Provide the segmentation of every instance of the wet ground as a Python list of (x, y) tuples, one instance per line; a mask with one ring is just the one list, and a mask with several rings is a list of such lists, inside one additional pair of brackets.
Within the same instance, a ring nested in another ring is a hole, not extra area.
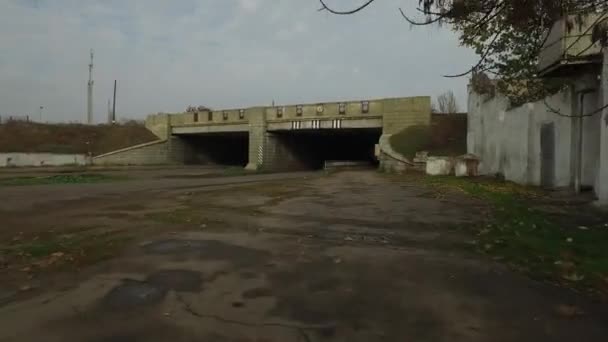
[[(487, 211), (486, 205), (457, 192), (436, 197), (432, 190), (416, 182), (367, 171), (263, 175), (216, 178), (196, 178), (190, 169), (187, 177), (147, 177), (122, 183), (17, 187), (1, 188), (2, 239), (48, 234), (89, 234), (100, 241), (108, 234), (129, 239), (119, 250), (103, 244), (113, 255), (100, 262), (72, 265), (69, 261), (47, 269), (7, 265), (2, 268), (0, 307), (0, 341), (80, 341), (103, 342), (144, 341), (554, 341), (608, 341), (608, 321), (604, 307), (568, 290), (538, 283), (466, 250), (468, 237), (454, 227), (477, 223)], [(169, 170), (166, 175), (179, 174), (179, 170)]]

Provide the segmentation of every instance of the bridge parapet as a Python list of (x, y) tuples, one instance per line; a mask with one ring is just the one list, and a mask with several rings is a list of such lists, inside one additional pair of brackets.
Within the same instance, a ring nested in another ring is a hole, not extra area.
[(168, 114), (170, 127), (209, 125), (227, 125), (248, 123), (251, 115), (263, 115), (265, 120), (269, 122), (281, 122), (316, 119), (322, 120), (346, 118), (350, 119), (355, 118), (362, 119), (373, 118), (387, 114), (391, 117), (390, 126), (400, 126), (400, 122), (406, 124), (410, 121), (428, 120), (430, 116), (430, 97), (409, 97), (407, 98), (394, 98), (354, 101), (330, 102), (307, 104), (246, 108), (238, 109), (225, 109), (210, 111), (198, 111), (182, 113)]

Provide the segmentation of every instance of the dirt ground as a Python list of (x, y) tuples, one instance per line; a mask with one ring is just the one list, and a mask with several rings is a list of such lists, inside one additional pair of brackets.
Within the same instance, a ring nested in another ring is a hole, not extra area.
[(473, 224), (485, 216), (487, 205), (458, 192), (436, 197), (426, 186), (410, 180), (383, 175), (371, 170), (324, 173), (299, 173), (208, 178), (194, 169), (141, 172), (138, 180), (100, 184), (43, 185), (0, 188), (0, 238), (13, 252), (22, 248), (30, 253), (3, 254), (0, 264), (0, 341), (70, 341), (105, 342), (148, 341), (563, 341), (608, 341), (608, 316), (604, 306), (574, 292), (531, 280), (466, 249), (469, 238), (455, 227)]

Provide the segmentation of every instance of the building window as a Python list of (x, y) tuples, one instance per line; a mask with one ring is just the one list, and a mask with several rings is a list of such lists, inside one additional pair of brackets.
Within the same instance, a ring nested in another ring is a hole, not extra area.
[(208, 114), (208, 121), (213, 121), (213, 112), (209, 111)]
[(245, 113), (244, 109), (240, 109), (239, 112), (239, 119), (244, 119), (245, 115)]
[(296, 115), (298, 116), (302, 116), (303, 112), (303, 106), (301, 105), (297, 105), (296, 108)]
[(277, 107), (276, 110), (276, 114), (277, 118), (282, 118), (283, 116), (283, 107)]
[(362, 113), (368, 113), (369, 111), (369, 101), (362, 101), (361, 104), (361, 109)]
[(316, 110), (317, 115), (322, 115), (324, 111), (324, 109), (323, 105), (317, 105)]
[(222, 114), (223, 116), (223, 120), (228, 120), (228, 113), (224, 111)]
[(199, 120), (199, 114), (198, 112), (194, 112), (193, 116), (193, 120), (194, 122), (198, 122)]
[(346, 104), (344, 103), (339, 103), (339, 114), (346, 114)]

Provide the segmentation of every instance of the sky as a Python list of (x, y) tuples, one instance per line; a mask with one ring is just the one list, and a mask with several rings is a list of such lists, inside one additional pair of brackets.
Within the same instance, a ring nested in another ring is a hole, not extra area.
[[(448, 79), (441, 75), (462, 72), (476, 63), (472, 50), (459, 46), (457, 36), (447, 27), (412, 27), (400, 17), (398, 7), (414, 15), (415, 0), (378, 0), (365, 10), (354, 15), (338, 16), (319, 10), (319, 0), (0, 0), (0, 116), (28, 114), (37, 119), (43, 105), (42, 120), (50, 122), (85, 122), (89, 51), (94, 48), (94, 120), (101, 123), (107, 119), (107, 101), (111, 99), (114, 79), (118, 81), (117, 118), (142, 119), (150, 113), (184, 111), (188, 105), (203, 105), (216, 109), (282, 104), (293, 104), (408, 96), (436, 96), (448, 90), (453, 90), (462, 109), (466, 109), (466, 78)], [(364, 0), (327, 0), (335, 9), (350, 9)]]

